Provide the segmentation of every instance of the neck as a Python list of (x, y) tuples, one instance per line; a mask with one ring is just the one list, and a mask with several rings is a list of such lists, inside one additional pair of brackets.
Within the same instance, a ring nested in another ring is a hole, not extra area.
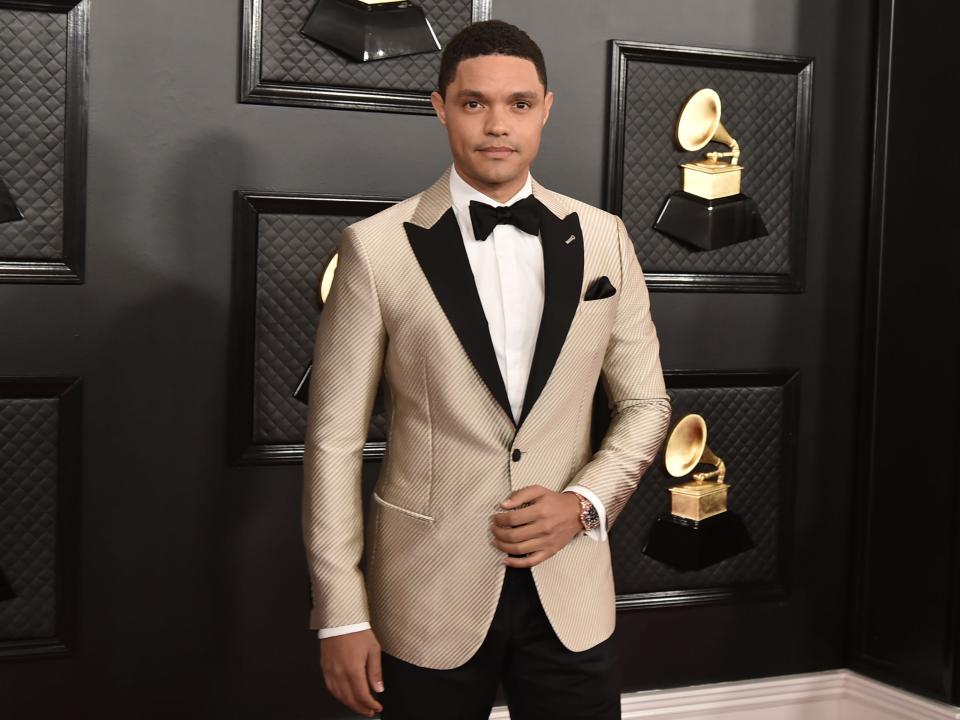
[(457, 172), (461, 179), (476, 190), (501, 203), (505, 203), (523, 187), (527, 179), (529, 172), (529, 168), (521, 175), (517, 178), (500, 184), (489, 184), (475, 178), (467, 174), (458, 166), (454, 163)]

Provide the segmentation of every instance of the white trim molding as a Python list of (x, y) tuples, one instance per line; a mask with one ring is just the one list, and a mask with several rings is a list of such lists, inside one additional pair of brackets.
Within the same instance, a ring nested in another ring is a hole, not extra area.
[(960, 707), (951, 705), (924, 697), (889, 685), (848, 670), (844, 670), (848, 677), (844, 720), (868, 720), (874, 718), (897, 720), (960, 720)]
[[(621, 696), (622, 720), (960, 720), (960, 707), (948, 705), (880, 682), (843, 668), (837, 670), (626, 693)], [(498, 706), (491, 715), (491, 720), (510, 720), (506, 706)]]

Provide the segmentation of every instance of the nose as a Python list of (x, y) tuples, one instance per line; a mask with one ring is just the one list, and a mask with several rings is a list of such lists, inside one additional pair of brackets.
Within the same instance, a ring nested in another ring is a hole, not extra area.
[(508, 126), (506, 114), (506, 109), (501, 107), (499, 104), (494, 103), (490, 107), (486, 116), (485, 131), (488, 135), (492, 135), (499, 136), (508, 134)]

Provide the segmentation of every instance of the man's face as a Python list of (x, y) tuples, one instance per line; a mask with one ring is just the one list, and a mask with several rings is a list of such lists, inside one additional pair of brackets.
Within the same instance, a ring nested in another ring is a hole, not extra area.
[(511, 190), (507, 198), (523, 184), (530, 165), (538, 152), (542, 128), (546, 123), (553, 100), (553, 92), (546, 93), (532, 60), (508, 55), (485, 55), (459, 61), (453, 81), (447, 86), (445, 98), (433, 91), (431, 100), (442, 125), (446, 127), (452, 154), (457, 169), (471, 184), (487, 189), (488, 195), (500, 188), (500, 195)]

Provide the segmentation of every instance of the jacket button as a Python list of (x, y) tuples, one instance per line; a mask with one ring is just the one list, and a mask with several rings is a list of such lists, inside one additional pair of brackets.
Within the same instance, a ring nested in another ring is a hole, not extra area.
[(518, 449), (514, 449), (511, 456), (513, 461), (519, 461), (520, 457), (521, 457), (521, 451)]

